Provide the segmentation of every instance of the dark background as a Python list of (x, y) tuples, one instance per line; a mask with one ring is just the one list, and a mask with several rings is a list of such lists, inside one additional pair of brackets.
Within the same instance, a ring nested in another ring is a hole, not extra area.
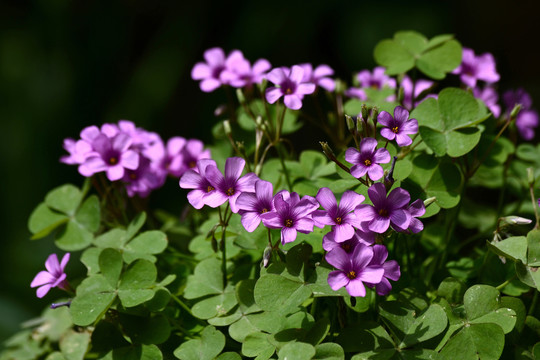
[[(61, 293), (55, 290), (43, 299), (37, 299), (29, 285), (34, 275), (41, 270), (48, 254), (57, 250), (50, 240), (30, 241), (26, 224), (29, 214), (51, 188), (70, 182), (81, 186), (82, 180), (75, 167), (60, 164), (57, 159), (65, 154), (61, 144), (65, 137), (76, 137), (84, 126), (127, 119), (135, 121), (137, 125), (159, 133), (165, 139), (176, 135), (206, 139), (214, 122), (213, 111), (226, 98), (221, 90), (205, 95), (190, 77), (191, 69), (208, 47), (219, 46), (226, 50), (241, 49), (249, 60), (267, 58), (275, 67), (303, 62), (326, 63), (334, 68), (338, 77), (350, 81), (353, 72), (374, 66), (372, 51), (378, 41), (390, 37), (398, 30), (417, 30), (429, 37), (444, 33), (453, 33), (463, 45), (474, 49), (476, 53), (490, 52), (494, 54), (501, 77), (499, 90), (524, 86), (532, 95), (534, 101), (540, 109), (538, 5), (533, 1), (352, 1), (297, 1), (291, 0), (263, 1), (153, 1), (119, 0), (114, 1), (2, 0), (0, 4), (0, 219), (1, 233), (0, 264), (0, 341), (19, 328), (19, 323), (36, 315)], [(77, 268), (76, 261), (68, 265), (68, 270)], [(185, 202), (178, 191), (178, 203)]]

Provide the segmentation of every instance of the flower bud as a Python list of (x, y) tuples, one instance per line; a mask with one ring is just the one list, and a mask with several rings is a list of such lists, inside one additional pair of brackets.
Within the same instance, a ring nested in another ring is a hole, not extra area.
[(375, 125), (377, 124), (378, 115), (379, 113), (379, 109), (375, 106), (374, 108), (373, 106), (372, 113), (372, 118)]
[(353, 131), (354, 131), (356, 127), (355, 126), (354, 120), (351, 116), (347, 115), (345, 115), (346, 122), (348, 130), (352, 132)]
[(335, 155), (330, 147), (327, 142), (319, 142), (321, 146), (323, 151), (328, 157), (332, 157), (335, 158)]
[(271, 246), (267, 246), (264, 251), (263, 256), (263, 265), (266, 269), (269, 266), (272, 254), (272, 248)]
[(401, 104), (403, 104), (404, 96), (404, 88), (402, 87), (400, 87), (398, 93), (398, 102)]
[(522, 107), (521, 104), (516, 104), (512, 110), (510, 115), (511, 117), (511, 119), (515, 119), (519, 113)]
[(431, 197), (424, 200), (424, 207), (426, 208), (430, 205), (436, 201), (436, 197)]
[(223, 123), (223, 128), (226, 135), (229, 136), (232, 134), (231, 126), (230, 125), (230, 121), (228, 120), (224, 120)]
[(238, 100), (240, 104), (244, 104), (246, 100), (242, 90), (242, 88), (237, 88), (236, 91), (236, 95)]
[(534, 173), (534, 169), (532, 168), (527, 168), (527, 175), (528, 183), (530, 187), (534, 187), (535, 179)]
[(342, 80), (338, 79), (336, 79), (335, 82), (336, 86), (335, 87), (335, 92), (338, 94), (342, 94), (344, 93), (346, 89), (346, 85)]
[(509, 225), (520, 225), (529, 224), (533, 221), (532, 220), (525, 218), (517, 216), (509, 216), (505, 217), (501, 217), (499, 220), (500, 226)]
[(366, 104), (362, 104), (361, 106), (361, 110), (362, 118), (366, 120), (368, 119), (369, 115), (370, 108), (367, 107)]

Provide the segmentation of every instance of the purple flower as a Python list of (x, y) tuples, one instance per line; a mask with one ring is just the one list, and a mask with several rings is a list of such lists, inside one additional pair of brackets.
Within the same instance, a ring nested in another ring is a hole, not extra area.
[(329, 273), (328, 278), (328, 285), (335, 291), (343, 287), (345, 287), (350, 296), (357, 296), (364, 297), (366, 293), (364, 282), (372, 284), (381, 282), (384, 274), (384, 269), (378, 265), (371, 265), (370, 263), (374, 255), (372, 247), (369, 247), (363, 244), (358, 244), (355, 248), (352, 254), (347, 254), (347, 252), (340, 247), (337, 247), (325, 255), (326, 261), (337, 269)]
[(377, 145), (377, 140), (367, 137), (369, 138), (363, 138), (360, 143), (360, 152), (355, 148), (348, 148), (345, 154), (345, 158), (349, 163), (354, 164), (351, 169), (351, 175), (357, 178), (364, 176), (367, 173), (371, 180), (379, 180), (384, 174), (382, 167), (378, 164), (383, 163), (388, 163), (391, 159), (389, 151), (384, 148), (376, 149)]
[(241, 216), (241, 221), (245, 229), (249, 232), (253, 232), (259, 225), (262, 220), (261, 215), (274, 210), (273, 201), (273, 188), (272, 183), (262, 180), (257, 180), (255, 183), (255, 193), (243, 192), (238, 198), (236, 202), (237, 207), (240, 209), (239, 213)]
[(211, 197), (207, 195), (206, 204), (213, 208), (220, 206), (228, 200), (232, 212), (236, 214), (239, 210), (236, 204), (236, 201), (242, 192), (254, 192), (254, 186), (258, 178), (254, 173), (249, 173), (242, 177), (240, 177), (245, 165), (245, 160), (238, 157), (231, 157), (226, 160), (225, 169), (225, 175), (222, 174), (216, 166), (210, 165), (206, 167), (206, 178), (210, 183), (212, 187), (216, 190)]
[(183, 156), (182, 151), (186, 143), (186, 138), (176, 136), (168, 140), (165, 149), (165, 153), (162, 158), (160, 164), (161, 168), (169, 174), (173, 176), (178, 178), (182, 176), (184, 171), (186, 170), (183, 165)]
[(267, 101), (271, 104), (275, 103), (279, 98), (284, 97), (284, 102), (287, 107), (294, 110), (299, 110), (302, 106), (302, 99), (304, 95), (313, 93), (315, 90), (315, 84), (302, 82), (304, 70), (301, 66), (294, 65), (290, 71), (286, 68), (275, 68), (267, 75), (267, 79), (276, 85), (276, 87), (271, 87), (267, 89), (265, 95)]
[(281, 191), (273, 198), (274, 210), (260, 215), (265, 226), (271, 229), (281, 229), (281, 240), (282, 244), (293, 242), (296, 238), (298, 232), (307, 234), (313, 231), (314, 222), (310, 215), (320, 206), (313, 197), (305, 196), (301, 199), (297, 193), (289, 193), (285, 191)]
[(494, 83), (499, 81), (499, 75), (496, 71), (496, 66), (494, 58), (489, 52), (475, 57), (474, 50), (467, 48), (463, 48), (462, 63), (451, 73), (455, 74), (459, 74), (462, 82), (469, 87), (474, 88), (478, 79), (490, 83)]
[(111, 181), (120, 180), (124, 175), (125, 169), (135, 170), (139, 164), (139, 153), (129, 149), (132, 142), (131, 138), (126, 133), (119, 133), (111, 138), (102, 133), (97, 136), (93, 141), (92, 145), (94, 152), (88, 156), (83, 165), (89, 171), (90, 175), (82, 175), (89, 176), (99, 172), (106, 171), (108, 179)]
[(179, 187), (186, 189), (194, 189), (188, 193), (187, 197), (190, 204), (197, 209), (201, 209), (206, 203), (207, 198), (215, 196), (217, 192), (214, 186), (212, 186), (206, 177), (206, 170), (208, 166), (216, 166), (215, 161), (210, 159), (201, 159), (196, 164), (198, 172), (192, 169), (188, 169), (179, 180)]
[(75, 164), (81, 164), (85, 162), (88, 156), (92, 150), (92, 146), (87, 142), (83, 140), (76, 140), (69, 138), (65, 138), (63, 145), (64, 149), (69, 153), (69, 156), (62, 156), (60, 160), (63, 163), (72, 165)]
[(422, 222), (416, 218), (424, 215), (426, 211), (423, 200), (418, 199), (410, 204), (405, 210), (411, 215), (411, 219), (408, 228), (401, 228), (395, 224), (393, 225), (396, 231), (417, 233), (423, 230), (424, 227)]
[(134, 170), (126, 169), (123, 180), (125, 183), (127, 193), (130, 198), (136, 195), (142, 197), (147, 197), (150, 193), (152, 191), (161, 187), (165, 182), (167, 174), (164, 170), (157, 166), (152, 166), (150, 159), (140, 156), (139, 166)]
[(235, 50), (230, 53), (225, 62), (225, 67), (220, 77), (222, 81), (234, 87), (240, 88), (245, 86), (249, 86), (253, 84), (260, 84), (265, 77), (266, 73), (271, 67), (271, 65), (269, 61), (265, 59), (260, 59), (256, 61), (252, 68), (249, 61), (245, 59), (241, 51)]
[(409, 115), (409, 111), (398, 105), (394, 110), (394, 117), (384, 110), (378, 116), (378, 122), (385, 126), (381, 130), (381, 135), (388, 140), (395, 140), (400, 147), (407, 146), (412, 144), (412, 140), (407, 134), (416, 134), (418, 131), (418, 123), (416, 119), (408, 119)]
[[(411, 110), (425, 99), (417, 99), (421, 94), (433, 86), (434, 82), (428, 80), (422, 79), (417, 80), (415, 85), (409, 76), (405, 75), (401, 83), (403, 90), (403, 104), (406, 109)], [(414, 94), (412, 93), (414, 88)]]
[(361, 243), (367, 246), (372, 245), (375, 241), (375, 233), (370, 231), (365, 232), (361, 229), (356, 229), (355, 233), (351, 238), (346, 240), (342, 242), (337, 242), (335, 239), (334, 232), (332, 231), (326, 234), (323, 238), (322, 246), (325, 251), (330, 251), (336, 247), (340, 247), (348, 253), (352, 253), (357, 244)]
[(192, 70), (191, 77), (195, 80), (201, 80), (200, 85), (201, 90), (205, 92), (211, 92), (225, 83), (220, 79), (221, 74), (226, 67), (225, 52), (220, 48), (217, 47), (206, 50), (204, 53), (204, 57), (207, 63), (202, 62), (196, 63)]
[(368, 229), (377, 233), (384, 233), (391, 225), (399, 229), (407, 229), (411, 221), (411, 214), (403, 208), (410, 202), (410, 196), (407, 191), (399, 187), (392, 190), (387, 198), (385, 185), (381, 183), (377, 183), (368, 188), (368, 195), (374, 206), (365, 204), (359, 205), (355, 210), (355, 215), (362, 221), (362, 225)]
[(387, 248), (383, 245), (377, 245), (377, 244), (373, 246), (373, 257), (368, 265), (376, 267), (382, 267), (384, 271), (384, 275), (379, 283), (373, 283), (366, 281), (366, 285), (371, 288), (371, 287), (375, 286), (377, 294), (382, 296), (386, 295), (391, 291), (392, 287), (389, 280), (395, 281), (399, 280), (401, 274), (399, 264), (394, 260), (386, 261), (388, 254)]
[(535, 135), (535, 129), (539, 124), (539, 117), (537, 112), (531, 108), (532, 106), (532, 100), (528, 93), (523, 89), (520, 88), (514, 91), (510, 90), (504, 93), (503, 97), (508, 113), (511, 111), (516, 104), (521, 104), (522, 107), (516, 118), (516, 126), (522, 138), (526, 140), (532, 140)]
[(304, 73), (303, 77), (302, 82), (309, 82), (321, 87), (330, 92), (334, 91), (335, 87), (335, 82), (331, 77), (334, 73), (333, 69), (326, 65), (320, 65), (313, 69), (312, 65), (308, 63), (298, 65), (304, 69)]
[(494, 117), (499, 117), (501, 112), (501, 108), (497, 101), (499, 97), (496, 91), (493, 87), (488, 85), (481, 89), (477, 87), (473, 89), (473, 95), (477, 98), (483, 101), (486, 106), (492, 112)]
[(347, 240), (354, 236), (355, 228), (360, 228), (360, 221), (356, 217), (353, 212), (356, 207), (365, 200), (365, 197), (353, 191), (346, 191), (342, 196), (339, 206), (332, 191), (328, 188), (324, 187), (319, 190), (317, 194), (316, 199), (325, 210), (315, 210), (312, 215), (314, 221), (322, 226), (331, 224), (335, 242), (342, 242)]
[(37, 297), (41, 298), (45, 296), (51, 288), (58, 287), (65, 290), (69, 289), (69, 284), (66, 279), (67, 276), (64, 271), (65, 267), (68, 262), (70, 257), (70, 253), (66, 253), (59, 264), (57, 254), (51, 254), (46, 261), (45, 264), (47, 271), (40, 271), (35, 277), (31, 283), (31, 288), (37, 287)]
[(210, 150), (204, 150), (204, 145), (202, 141), (195, 139), (189, 139), (186, 143), (182, 150), (183, 165), (179, 171), (183, 173), (188, 169), (196, 169), (197, 162), (201, 159), (207, 159), (211, 158)]
[[(367, 96), (363, 88), (372, 88), (377, 90), (381, 90), (386, 87), (394, 89), (396, 88), (396, 81), (392, 78), (385, 74), (385, 67), (375, 67), (372, 74), (369, 70), (363, 70), (357, 74), (357, 80), (359, 81), (360, 87), (358, 88), (354, 87), (349, 89), (345, 92), (345, 95), (362, 100), (367, 100)], [(395, 101), (395, 95), (390, 95), (385, 101)]]

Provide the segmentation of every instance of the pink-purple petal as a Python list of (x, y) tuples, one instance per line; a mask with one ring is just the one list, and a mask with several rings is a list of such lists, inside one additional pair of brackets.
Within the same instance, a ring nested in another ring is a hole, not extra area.
[(345, 286), (350, 282), (349, 278), (341, 271), (337, 270), (329, 273), (328, 278), (327, 280), (329, 285), (332, 290), (336, 291)]
[(360, 279), (356, 278), (358, 279), (350, 280), (349, 282), (345, 287), (350, 296), (359, 297), (363, 297), (366, 295), (366, 291), (365, 287), (363, 283)]
[(268, 103), (273, 104), (284, 94), (280, 88), (273, 87), (275, 88), (268, 88), (265, 93), (265, 96)]
[(299, 110), (302, 106), (302, 102), (299, 96), (295, 94), (291, 94), (289, 95), (285, 95), (284, 98), (284, 104), (289, 108), (293, 110)]

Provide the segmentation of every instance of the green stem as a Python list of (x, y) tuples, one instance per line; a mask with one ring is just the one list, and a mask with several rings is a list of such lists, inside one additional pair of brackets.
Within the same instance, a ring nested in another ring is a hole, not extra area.
[(501, 290), (513, 281), (517, 276), (517, 274), (514, 274), (512, 277), (496, 287), (497, 290)]
[(289, 191), (292, 192), (293, 190), (292, 182), (291, 182), (288, 170), (284, 161), (284, 157), (280, 146), (276, 146), (276, 151), (277, 149), (279, 159), (284, 173)]
[[(279, 142), (279, 141), (281, 137), (281, 133), (285, 115), (287, 108), (284, 103), (283, 106), (283, 110), (280, 117), (276, 119), (277, 123), (276, 128), (275, 140), (274, 140), (276, 143)], [(276, 108), (276, 112), (277, 114), (277, 110)]]
[(190, 308), (182, 301), (175, 295), (173, 294), (171, 294), (171, 296), (180, 306), (182, 308), (186, 311), (192, 316), (194, 317), (194, 315), (192, 313)]
[(539, 291), (537, 290), (534, 291), (534, 296), (530, 307), (528, 312), (527, 315), (532, 316), (534, 313), (536, 305), (537, 304)]
[(532, 202), (535, 215), (536, 223), (534, 229), (539, 229), (540, 227), (540, 218), (538, 210), (538, 205), (535, 198), (533, 186), (531, 185), (529, 188), (531, 199)]

